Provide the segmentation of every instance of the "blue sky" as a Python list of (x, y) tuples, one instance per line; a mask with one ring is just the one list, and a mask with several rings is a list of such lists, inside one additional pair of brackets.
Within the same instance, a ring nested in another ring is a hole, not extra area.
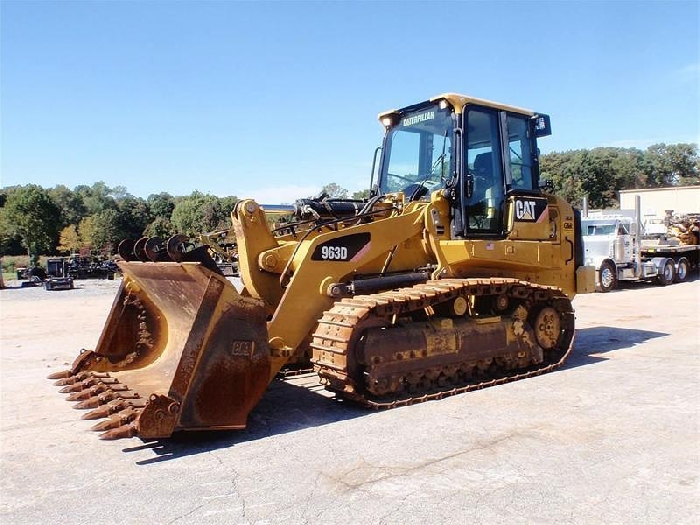
[(289, 202), (315, 193), (332, 181), (352, 191), (367, 188), (373, 151), (383, 134), (376, 117), (379, 112), (415, 103), (449, 90), (550, 113), (554, 134), (540, 142), (543, 152), (602, 146), (646, 147), (655, 142), (698, 142), (700, 133), (700, 1), (375, 2), (53, 1), (2, 0), (0, 15), (1, 186), (28, 184), (74, 186), (102, 181), (111, 187), (121, 185), (140, 198), (163, 191), (184, 196), (195, 190), (222, 196), (253, 197), (264, 203)]

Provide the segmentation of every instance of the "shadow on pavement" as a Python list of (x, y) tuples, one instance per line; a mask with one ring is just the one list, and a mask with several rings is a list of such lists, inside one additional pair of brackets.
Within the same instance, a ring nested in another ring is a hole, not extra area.
[(317, 393), (321, 386), (312, 389), (276, 379), (271, 384), (260, 402), (250, 415), (247, 428), (243, 430), (190, 432), (181, 432), (166, 440), (151, 441), (139, 446), (125, 448), (124, 452), (151, 449), (156, 456), (136, 463), (144, 465), (207, 452), (221, 448), (227, 448), (237, 444), (295, 431), (368, 415), (371, 411), (354, 403), (340, 401)]
[[(341, 401), (319, 394), (320, 386), (299, 386), (286, 381), (274, 380), (258, 405), (250, 415), (248, 426), (245, 430), (188, 432), (179, 433), (168, 439), (145, 442), (141, 445), (122, 449), (126, 453), (149, 449), (153, 451), (155, 457), (135, 462), (140, 466), (208, 452), (222, 448), (228, 448), (237, 444), (304, 429), (311, 428), (368, 415), (371, 411), (354, 403)], [(630, 348), (651, 339), (669, 335), (665, 333), (634, 329), (627, 329), (611, 327), (594, 327), (577, 330), (575, 348), (563, 368), (568, 369), (597, 363), (606, 360), (601, 354)]]
[(629, 349), (650, 339), (671, 335), (667, 333), (636, 329), (630, 329), (604, 326), (576, 329), (576, 337), (573, 350), (566, 363), (562, 368), (566, 369), (595, 363), (607, 360), (601, 354), (619, 350)]

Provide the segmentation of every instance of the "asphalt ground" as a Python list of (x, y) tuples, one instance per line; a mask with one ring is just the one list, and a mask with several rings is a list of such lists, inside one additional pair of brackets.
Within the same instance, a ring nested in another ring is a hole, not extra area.
[(577, 334), (574, 351), (563, 368), (549, 374), (428, 403), (379, 412), (335, 401), (307, 375), (287, 382), (274, 381), (243, 431), (188, 433), (170, 440), (146, 442), (136, 438), (107, 442), (100, 439), (46, 376), (67, 367), (80, 348), (94, 348), (119, 282), (78, 281), (76, 290), (48, 292), (40, 288), (0, 290), (0, 522), (11, 524), (370, 523), (376, 524), (471, 523), (700, 523), (700, 370), (700, 280), (664, 287), (640, 284), (610, 293), (576, 297)]

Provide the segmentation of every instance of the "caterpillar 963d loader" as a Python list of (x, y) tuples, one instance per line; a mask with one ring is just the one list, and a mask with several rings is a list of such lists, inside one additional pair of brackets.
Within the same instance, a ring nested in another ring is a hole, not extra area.
[(324, 385), (339, 396), (373, 407), (390, 407), (442, 397), (549, 371), (562, 364), (573, 347), (574, 317), (571, 301), (575, 293), (594, 291), (593, 267), (583, 267), (579, 221), (570, 204), (540, 188), (537, 138), (551, 134), (548, 115), (452, 93), (379, 116), (386, 133), (374, 163), (371, 196), (367, 201), (327, 200), (297, 200), (296, 219), (271, 230), (264, 209), (252, 200), (239, 201), (232, 213), (243, 290), (239, 292), (219, 271), (202, 248), (187, 250), (184, 236), (164, 241), (144, 238), (124, 253), (133, 260), (122, 262), (123, 281), (95, 350), (81, 352), (69, 371), (52, 374), (81, 408), (92, 408), (86, 419), (106, 418), (94, 427), (105, 440), (123, 437), (165, 438), (180, 430), (245, 428), (247, 417), (278, 372), (289, 363), (309, 358)]

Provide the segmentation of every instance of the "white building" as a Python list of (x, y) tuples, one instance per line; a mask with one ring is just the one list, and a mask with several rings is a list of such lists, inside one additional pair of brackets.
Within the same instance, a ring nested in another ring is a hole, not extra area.
[(686, 186), (662, 188), (621, 190), (619, 194), (620, 208), (624, 210), (635, 209), (635, 197), (639, 194), (641, 201), (641, 216), (648, 216), (664, 217), (666, 210), (672, 210), (674, 215), (680, 215), (700, 212), (700, 185)]

